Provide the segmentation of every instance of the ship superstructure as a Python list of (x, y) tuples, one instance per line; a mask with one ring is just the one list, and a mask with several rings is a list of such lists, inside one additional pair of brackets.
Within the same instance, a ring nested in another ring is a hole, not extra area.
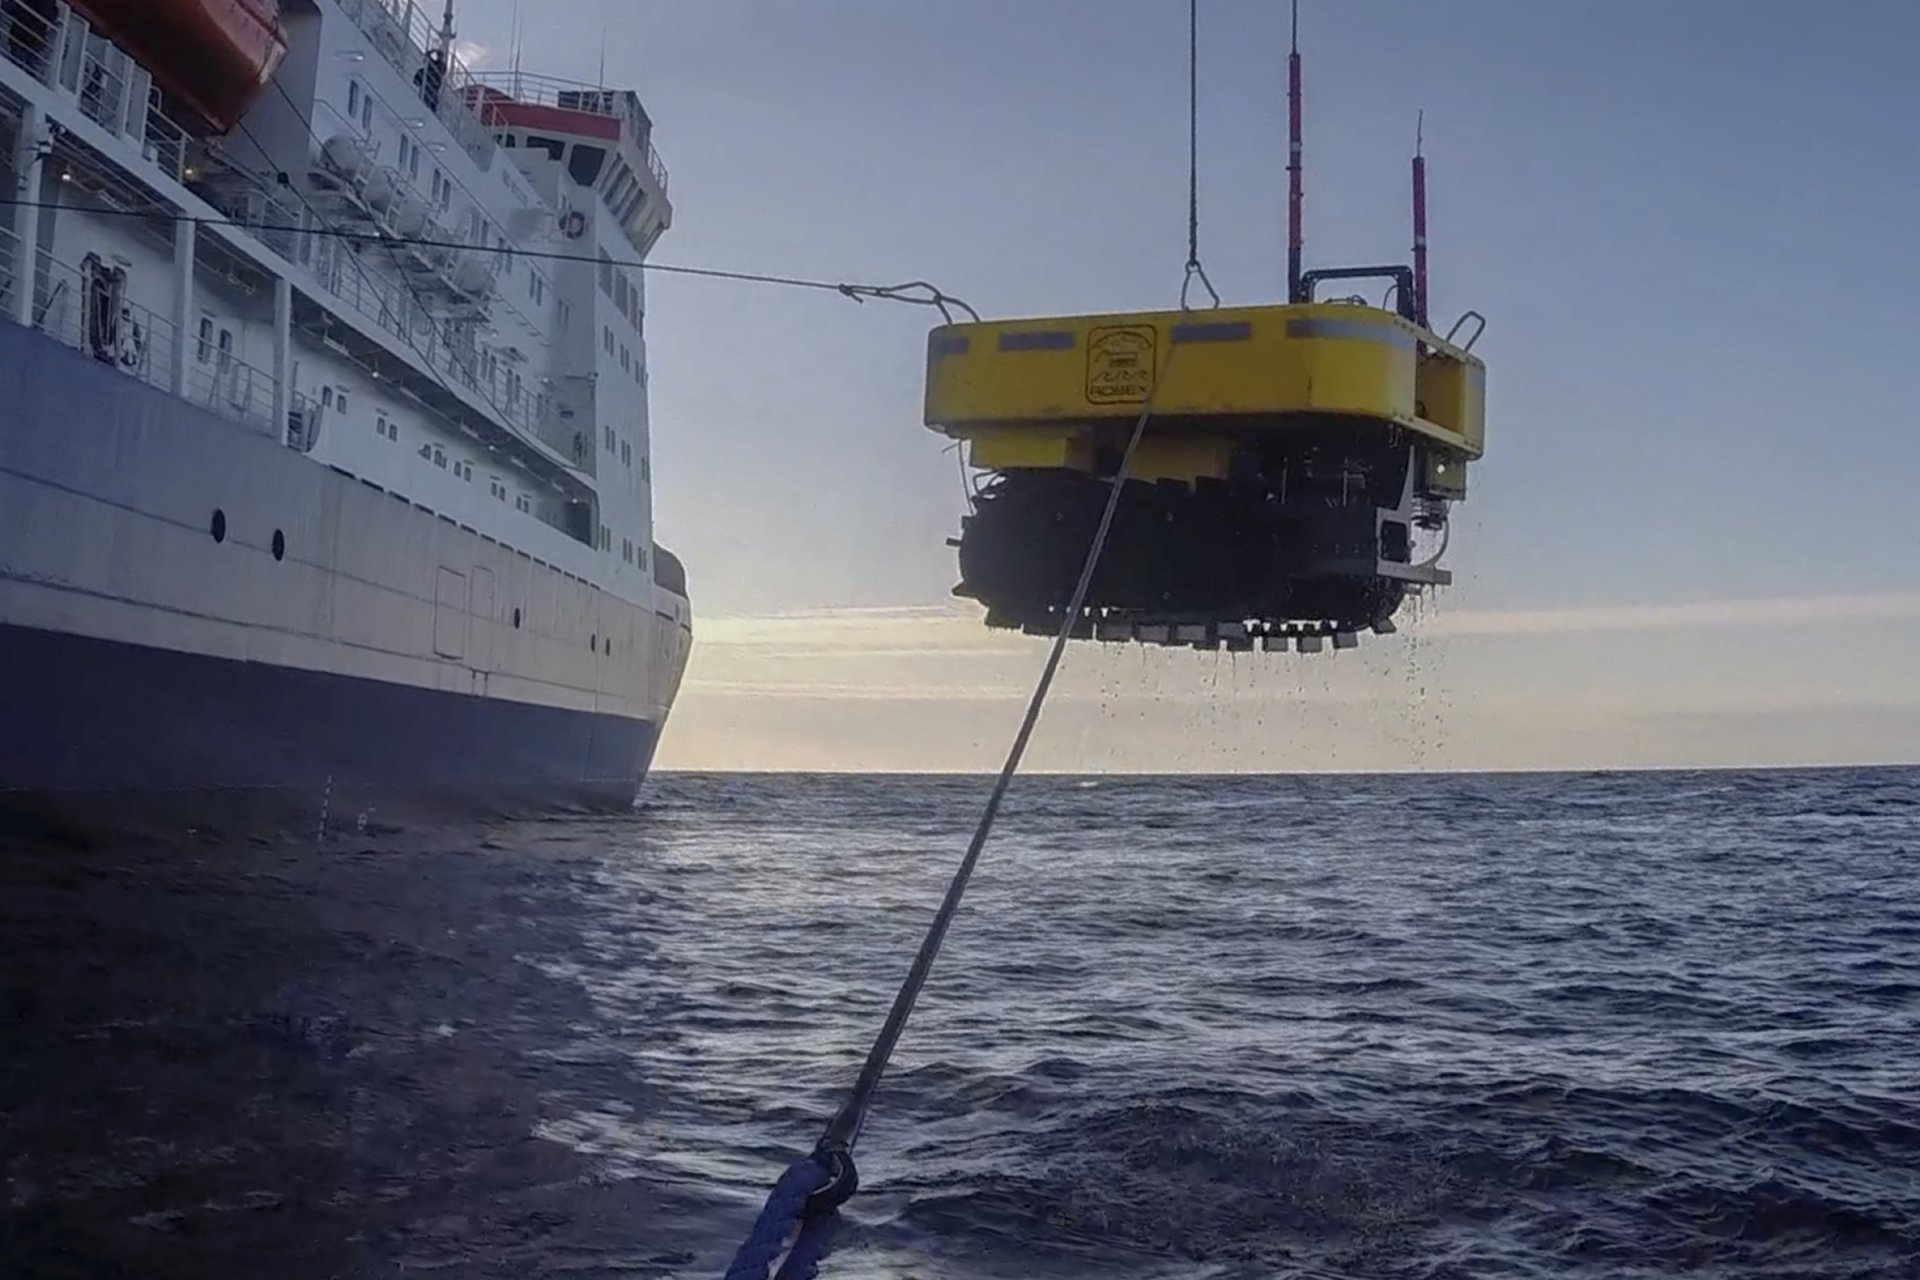
[(666, 174), (637, 94), (513, 73), (474, 75), (459, 60), (451, 6), (431, 17), (403, 0), (0, 0), (0, 120), (11, 202), (0, 227), (0, 414), (0, 798), (112, 794), (443, 797), (489, 802), (630, 803), (672, 704), (692, 639), (682, 567), (654, 538), (642, 260), (672, 221)]

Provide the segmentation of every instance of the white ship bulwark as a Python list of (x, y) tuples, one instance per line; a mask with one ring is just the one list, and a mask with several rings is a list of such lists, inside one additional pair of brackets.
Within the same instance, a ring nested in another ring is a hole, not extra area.
[(405, 0), (143, 0), (142, 4), (0, 0), (0, 157), (10, 198), (0, 231), (0, 805), (86, 814), (148, 798), (187, 820), (431, 803), (511, 808), (632, 803), (676, 695), (693, 635), (684, 571), (654, 540), (642, 259), (671, 222), (666, 179), (638, 95), (518, 75), (482, 84), (454, 59), (452, 22), (429, 28)]

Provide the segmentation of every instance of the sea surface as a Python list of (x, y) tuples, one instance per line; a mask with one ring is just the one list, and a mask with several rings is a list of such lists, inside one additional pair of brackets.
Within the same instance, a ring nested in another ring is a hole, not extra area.
[[(1920, 1277), (1920, 771), (1562, 776), (1019, 779), (859, 1148), (863, 1185), (824, 1278)], [(89, 850), (0, 835), (0, 1277), (717, 1277), (783, 1164), (811, 1144), (850, 1082), (986, 797), (979, 777), (665, 776), (632, 816), (413, 830), (372, 825), (303, 840), (233, 841), (206, 834)]]

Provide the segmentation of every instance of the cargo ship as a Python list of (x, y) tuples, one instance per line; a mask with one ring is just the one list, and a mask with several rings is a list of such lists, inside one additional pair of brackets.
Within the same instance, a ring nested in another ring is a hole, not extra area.
[(667, 174), (637, 92), (464, 65), (451, 0), (440, 14), (392, 0), (0, 0), (0, 158), (8, 174), (0, 230), (0, 808), (97, 817), (157, 808), (188, 822), (359, 814), (419, 805), (617, 808), (633, 804), (674, 701), (693, 638), (684, 568), (654, 537), (643, 261), (672, 221)]

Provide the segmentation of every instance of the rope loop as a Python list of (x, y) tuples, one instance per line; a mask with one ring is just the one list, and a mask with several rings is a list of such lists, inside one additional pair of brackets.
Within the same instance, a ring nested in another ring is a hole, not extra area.
[(746, 1240), (728, 1267), (724, 1280), (765, 1280), (784, 1249), (788, 1253), (776, 1280), (810, 1280), (830, 1249), (833, 1231), (838, 1222), (838, 1210), (858, 1189), (858, 1174), (849, 1148), (824, 1139), (812, 1153), (790, 1165), (773, 1187)]
[(1205, 289), (1211, 300), (1211, 307), (1218, 309), (1222, 304), (1221, 297), (1208, 278), (1203, 266), (1197, 260), (1190, 260), (1187, 264), (1180, 295), (1180, 309), (1184, 311), (1192, 309), (1189, 302), (1189, 295), (1193, 282), (1197, 279)]

